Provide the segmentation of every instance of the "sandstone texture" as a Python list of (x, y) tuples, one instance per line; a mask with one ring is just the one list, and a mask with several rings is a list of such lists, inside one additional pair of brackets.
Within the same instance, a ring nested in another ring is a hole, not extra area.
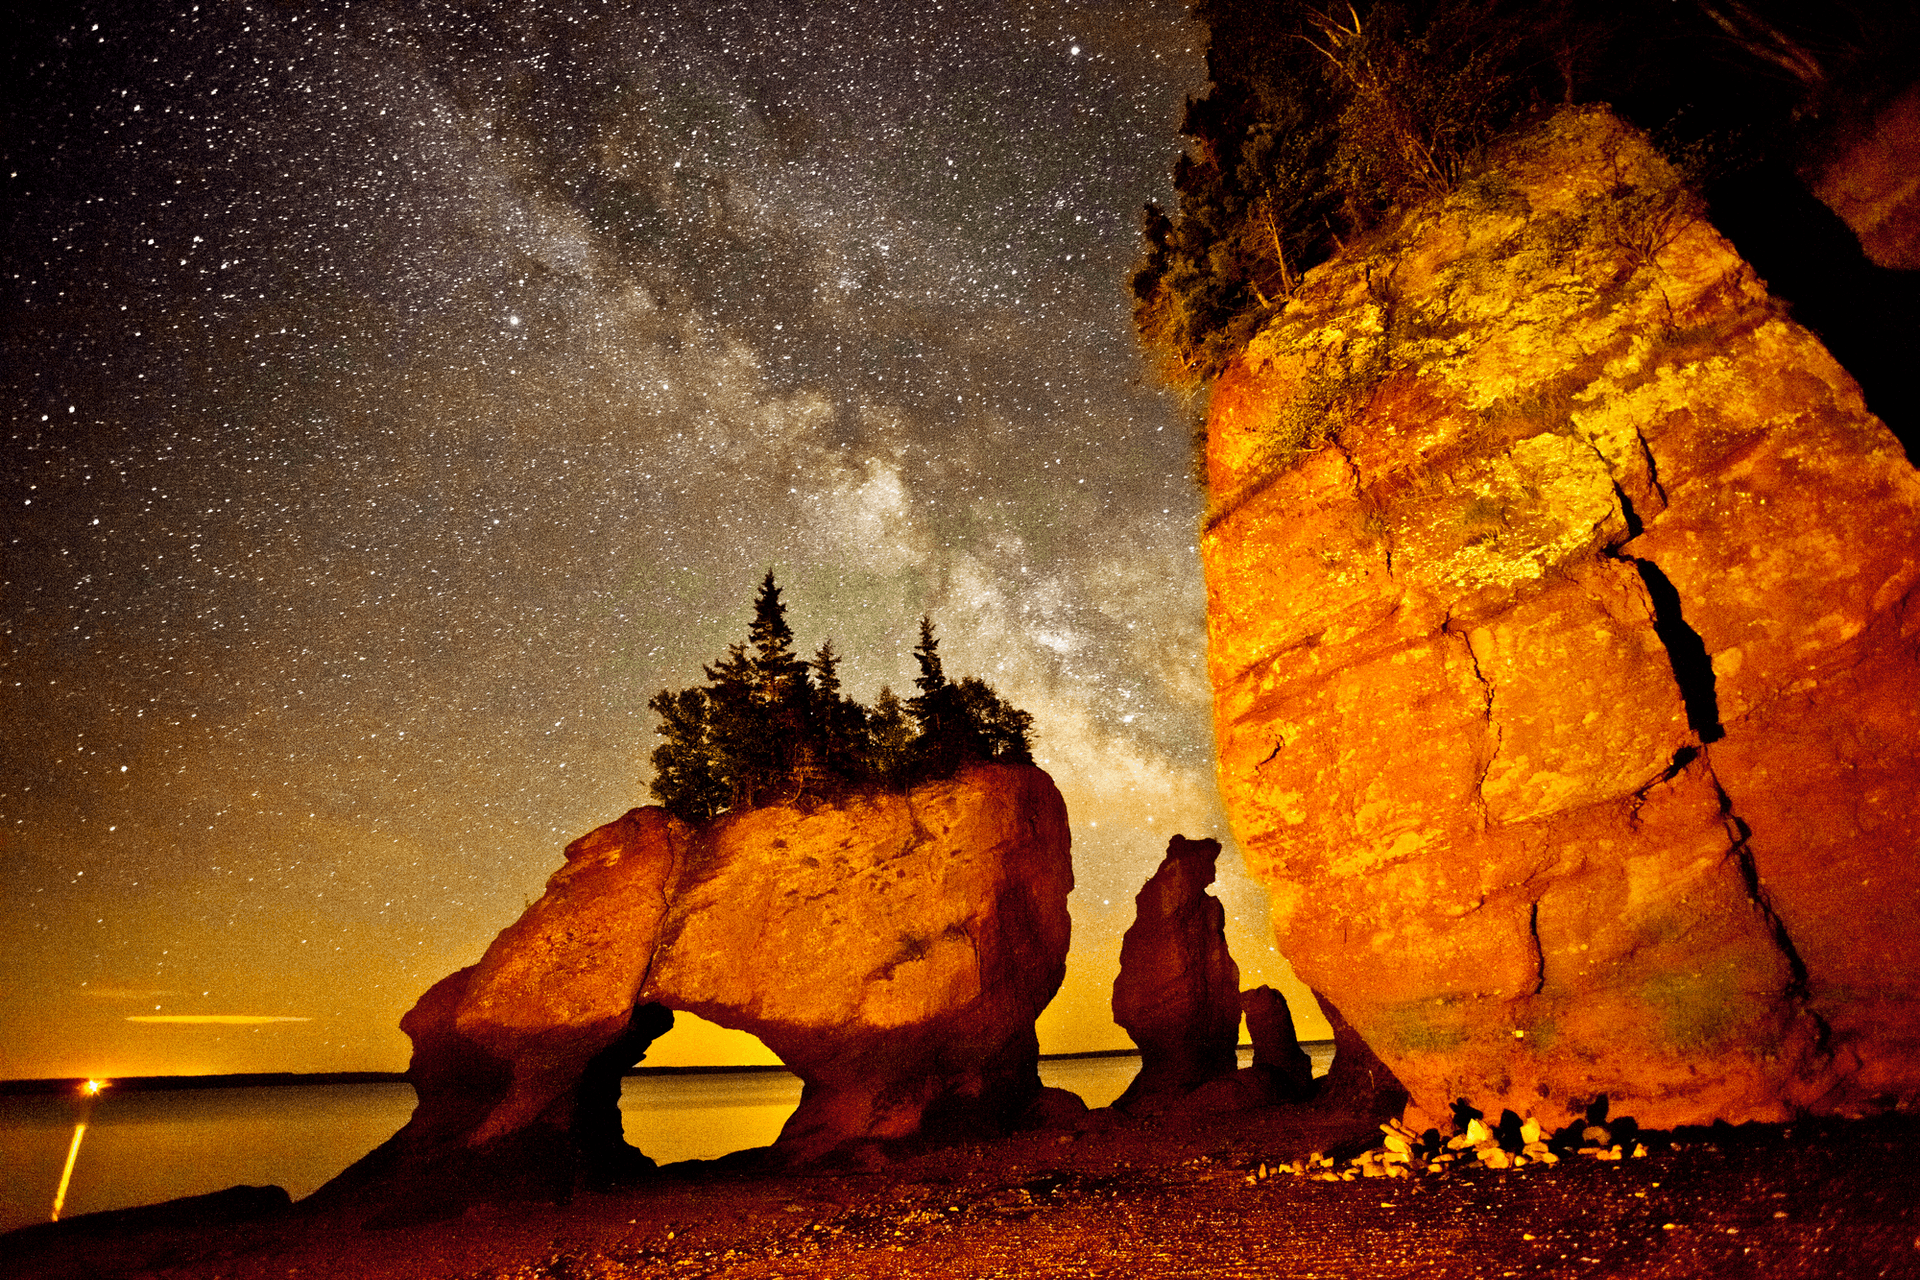
[(1136, 896), (1136, 920), (1125, 932), (1112, 999), (1113, 1017), (1141, 1049), (1142, 1068), (1114, 1106), (1127, 1111), (1179, 1099), (1211, 1081), (1235, 1075), (1240, 1020), (1239, 969), (1226, 948), (1223, 904), (1205, 891), (1214, 881), (1220, 842), (1211, 839), (1191, 840), (1175, 835), (1160, 866)]
[(772, 1151), (785, 1164), (854, 1155), (898, 1141), (1003, 1132), (1040, 1098), (1034, 1021), (1064, 977), (1072, 877), (1066, 807), (1046, 773), (1029, 766), (980, 765), (904, 793), (876, 792), (833, 804), (768, 806), (692, 828), (654, 807), (638, 809), (572, 843), (542, 897), (497, 937), (478, 964), (439, 982), (401, 1022), (416, 1048), (410, 1072), (421, 1102), (406, 1130), (342, 1177), (340, 1191), (399, 1184), (419, 1197), (564, 1194), (577, 1178), (618, 1177), (650, 1164), (623, 1143), (617, 1106), (619, 1078), (681, 1009), (758, 1036), (803, 1080), (803, 1099)]
[(1219, 781), (1248, 868), (1270, 888), (1279, 949), (1366, 1040), (1429, 1124), (1457, 1097), (1545, 1117), (1602, 1092), (1644, 1125), (1782, 1118), (1804, 1110), (1841, 1113), (1920, 1101), (1920, 607), (1920, 480), (1846, 372), (1776, 304), (1643, 139), (1600, 109), (1559, 113), (1498, 153), (1490, 173), (1315, 271), (1216, 386), (1210, 408), (1205, 557)]

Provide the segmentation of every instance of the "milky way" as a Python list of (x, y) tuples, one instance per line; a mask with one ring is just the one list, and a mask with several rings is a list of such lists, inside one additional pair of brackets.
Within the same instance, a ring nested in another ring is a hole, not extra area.
[[(2, 855), (7, 879), (0, 1074), (400, 1067), (399, 1014), (537, 896), (565, 841), (646, 801), (653, 691), (686, 685), (744, 631), (757, 578), (775, 569), (803, 649), (832, 636), (855, 695), (908, 683), (918, 615), (933, 614), (950, 671), (980, 673), (1037, 717), (1037, 753), (1068, 796), (1079, 880), (1069, 987), (1042, 1026), (1049, 1049), (1121, 1042), (1103, 1008), (1132, 896), (1175, 831), (1226, 836), (1213, 788), (1187, 406), (1148, 385), (1128, 327), (1125, 285), (1142, 201), (1165, 198), (1182, 97), (1201, 88), (1200, 40), (1179, 3), (1083, 4), (676, 4), (92, 5), (15, 38), (9, 78), (22, 98), (8, 146)], [(1239, 877), (1223, 887), (1250, 982), (1271, 966), (1260, 894)]]

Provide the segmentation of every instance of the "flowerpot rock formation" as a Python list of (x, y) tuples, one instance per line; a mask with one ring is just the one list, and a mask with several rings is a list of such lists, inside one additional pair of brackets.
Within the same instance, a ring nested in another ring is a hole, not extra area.
[(1547, 1115), (1604, 1091), (1617, 1110), (1652, 1126), (1860, 1111), (1920, 1100), (1920, 538), (1920, 479), (1845, 371), (1770, 296), (1645, 141), (1601, 109), (1564, 111), (1497, 151), (1488, 172), (1315, 270), (1214, 387), (1207, 429), (1210, 511), (1203, 536), (1220, 787), (1249, 869), (1269, 887), (1279, 950), (1350, 1021), (1430, 1123), (1462, 1094), (1485, 1106)]
[(478, 964), (440, 981), (401, 1022), (416, 1046), (410, 1072), (421, 1102), (408, 1126), (320, 1194), (349, 1195), (374, 1187), (407, 1191), (410, 1202), (564, 1196), (578, 1178), (616, 1177), (651, 1164), (622, 1141), (618, 1081), (680, 1009), (757, 1036), (804, 1081), (802, 1100), (771, 1153), (788, 1164), (859, 1155), (893, 1142), (1004, 1132), (1040, 1097), (1034, 1021), (1062, 982), (1070, 928), (1066, 899), (1073, 885), (1066, 807), (1048, 775), (1033, 766), (979, 765), (904, 792), (863, 793), (834, 804), (767, 806), (691, 828), (657, 807), (638, 809), (572, 843), (542, 897), (497, 937)]

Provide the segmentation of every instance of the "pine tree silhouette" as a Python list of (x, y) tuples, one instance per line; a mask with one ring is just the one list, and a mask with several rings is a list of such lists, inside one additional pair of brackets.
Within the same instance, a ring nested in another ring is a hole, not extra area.
[(838, 671), (840, 658), (829, 639), (822, 643), (811, 664), (813, 675), (813, 695), (810, 708), (810, 720), (814, 737), (818, 743), (823, 771), (831, 778), (849, 781), (859, 780), (862, 771), (861, 760), (866, 753), (867, 713), (859, 703), (843, 696)]
[(868, 717), (865, 760), (867, 771), (877, 780), (897, 784), (907, 778), (915, 732), (905, 705), (889, 687), (883, 685), (876, 699), (875, 707)]
[(770, 570), (761, 583), (746, 643), (731, 644), (724, 659), (703, 668), (707, 684), (675, 693), (664, 689), (648, 703), (662, 721), (655, 731), (664, 739), (652, 752), (654, 796), (672, 812), (689, 822), (703, 822), (720, 814), (853, 786), (898, 785), (949, 774), (973, 760), (1031, 764), (1031, 716), (1005, 702), (977, 676), (950, 683), (945, 675), (931, 618), (923, 615), (914, 655), (920, 671), (916, 696), (904, 703), (884, 686), (872, 711), (842, 694), (839, 654), (827, 640), (809, 662), (796, 658), (779, 588)]

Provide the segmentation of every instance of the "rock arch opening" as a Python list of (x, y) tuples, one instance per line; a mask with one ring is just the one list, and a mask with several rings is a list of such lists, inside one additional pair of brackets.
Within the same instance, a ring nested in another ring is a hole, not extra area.
[(571, 843), (541, 898), (496, 937), (478, 963), (437, 982), (401, 1021), (415, 1048), (408, 1073), (421, 1102), (403, 1130), (317, 1193), (322, 1199), (405, 1200), (405, 1214), (446, 1215), (478, 1200), (565, 1199), (577, 1185), (645, 1173), (663, 1150), (621, 1106), (628, 1072), (669, 1029), (675, 1007), (750, 1030), (805, 1083), (764, 1162), (781, 1168), (814, 1165), (1009, 1131), (1041, 1098), (1035, 1021), (1064, 977), (1073, 881), (1065, 803), (1046, 774), (1035, 767), (986, 764), (909, 788), (853, 794), (832, 805), (771, 805), (690, 828), (658, 807), (639, 808)]
[(624, 1142), (660, 1166), (690, 1160), (710, 1160), (772, 1146), (801, 1100), (802, 1082), (760, 1039), (749, 1032), (725, 1028), (683, 1010), (673, 1010), (672, 1025), (647, 1047), (645, 1058), (622, 1069), (618, 1083), (616, 1123), (622, 1125)]

